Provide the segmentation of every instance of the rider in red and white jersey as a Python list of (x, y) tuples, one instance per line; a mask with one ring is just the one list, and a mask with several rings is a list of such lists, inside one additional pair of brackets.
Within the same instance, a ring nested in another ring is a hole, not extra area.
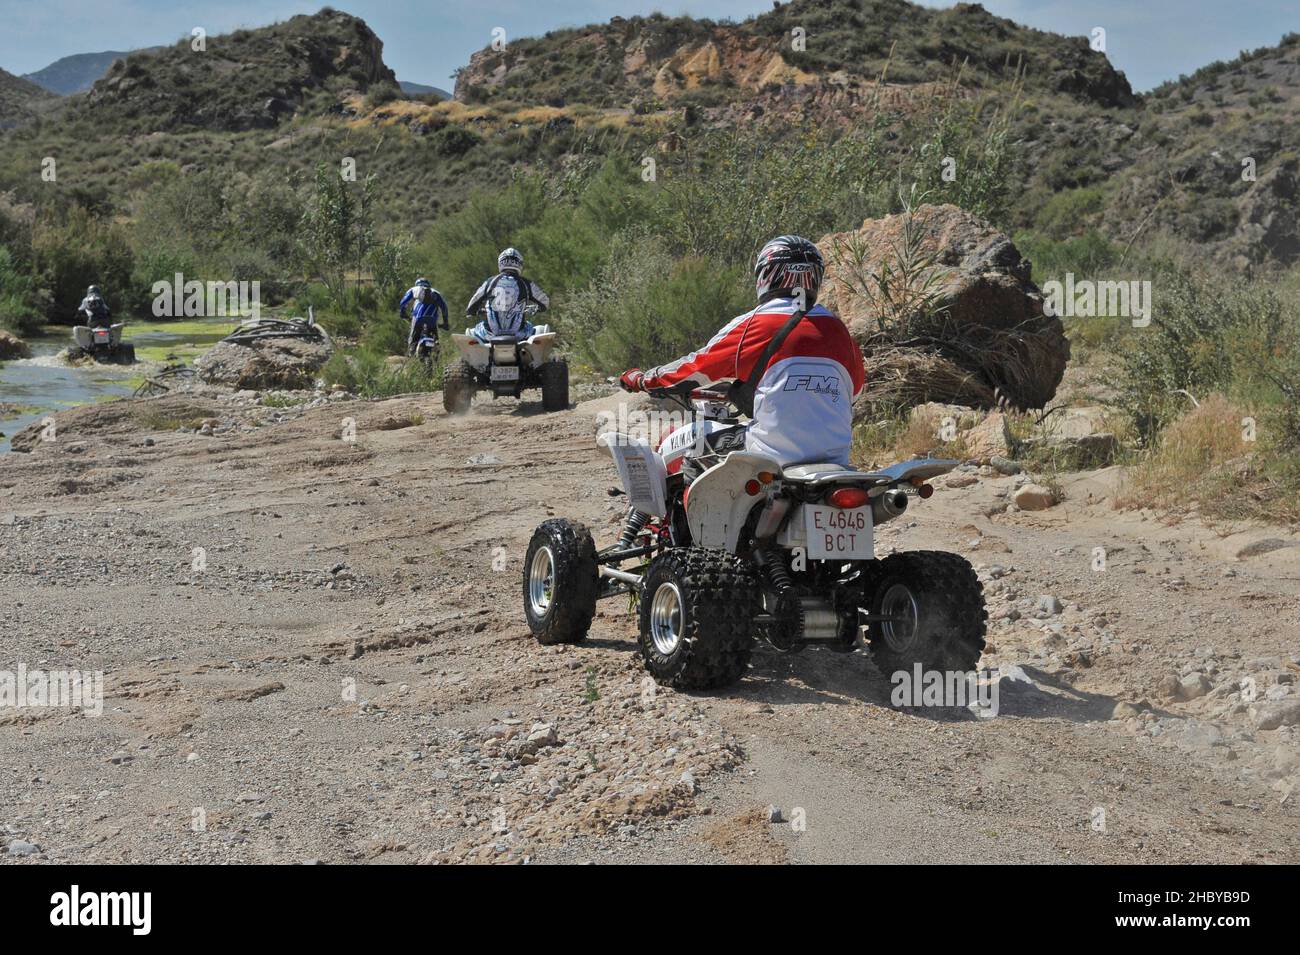
[(754, 264), (758, 307), (730, 321), (703, 348), (673, 362), (645, 371), (634, 369), (623, 373), (620, 384), (629, 391), (663, 388), (689, 381), (702, 388), (727, 380), (748, 380), (769, 343), (801, 306), (808, 309), (767, 362), (756, 384), (751, 421), (735, 432), (721, 432), (710, 439), (715, 451), (744, 449), (771, 457), (784, 466), (817, 461), (848, 466), (852, 432), (852, 402), (864, 385), (865, 374), (861, 352), (841, 320), (826, 308), (815, 303), (824, 275), (824, 262), (815, 245), (803, 237), (784, 235), (765, 244)]

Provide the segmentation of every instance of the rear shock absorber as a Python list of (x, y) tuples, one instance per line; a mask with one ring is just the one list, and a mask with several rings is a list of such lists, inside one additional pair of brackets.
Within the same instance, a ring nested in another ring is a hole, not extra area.
[(770, 582), (777, 594), (782, 597), (789, 591), (793, 583), (780, 551), (775, 544), (769, 541), (760, 546), (761, 563), (768, 576)]
[(774, 649), (784, 653), (796, 652), (803, 648), (804, 615), (802, 605), (795, 595), (793, 582), (780, 549), (770, 540), (756, 546), (755, 555), (777, 598), (773, 616), (777, 619), (765, 629), (766, 640)]
[(630, 507), (625, 517), (623, 529), (617, 545), (620, 549), (626, 549), (633, 546), (637, 536), (651, 518), (648, 513), (639, 511)]

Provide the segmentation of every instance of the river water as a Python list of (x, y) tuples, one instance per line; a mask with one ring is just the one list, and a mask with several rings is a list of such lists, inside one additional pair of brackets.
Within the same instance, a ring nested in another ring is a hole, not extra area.
[(48, 326), (40, 335), (26, 337), (33, 357), (0, 362), (0, 452), (9, 451), (9, 438), (26, 425), (60, 409), (127, 396), (148, 376), (177, 361), (189, 362), (236, 327), (237, 320), (224, 318), (168, 321), (128, 321), (123, 338), (135, 344), (137, 363), (129, 366), (92, 363), (69, 365), (60, 355), (73, 342), (70, 326)]

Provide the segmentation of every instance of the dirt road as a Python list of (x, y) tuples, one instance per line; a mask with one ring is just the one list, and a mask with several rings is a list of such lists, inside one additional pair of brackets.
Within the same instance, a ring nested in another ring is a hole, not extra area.
[[(438, 395), (377, 402), (335, 401), (300, 413), (215, 395), (114, 403), (60, 414), (54, 439), (0, 458), (0, 581), (4, 618), (0, 669), (103, 671), (102, 715), (56, 706), (0, 707), (0, 859), (9, 862), (685, 861), (820, 862), (1300, 862), (1299, 741), (1300, 540), (1274, 528), (1228, 534), (1109, 509), (1110, 474), (1080, 476), (1066, 503), (1046, 512), (1005, 512), (1015, 478), (970, 472), (879, 534), (878, 549), (936, 547), (965, 553), (982, 571), (993, 621), (986, 664), (999, 669), (999, 715), (890, 707), (890, 684), (863, 654), (757, 652), (749, 677), (729, 691), (696, 696), (645, 687), (627, 603), (603, 603), (587, 644), (543, 649), (527, 635), (519, 596), (522, 555), (533, 526), (551, 514), (586, 519), (606, 540), (620, 508), (606, 493), (616, 475), (592, 443), (596, 404), (545, 417), (534, 403), (484, 403), (462, 420), (444, 417)], [(215, 434), (175, 431), (175, 422), (216, 418)]]

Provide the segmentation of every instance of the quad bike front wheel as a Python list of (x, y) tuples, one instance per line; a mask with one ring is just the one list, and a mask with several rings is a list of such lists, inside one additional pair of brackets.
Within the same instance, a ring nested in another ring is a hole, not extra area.
[(463, 359), (459, 359), (444, 371), (442, 384), (444, 408), (450, 414), (463, 414), (469, 411), (477, 385), (474, 368)]
[(569, 403), (569, 371), (567, 362), (559, 360), (545, 362), (541, 367), (539, 373), (541, 384), (543, 409), (547, 412), (566, 410)]
[(594, 541), (585, 525), (563, 519), (550, 519), (541, 524), (534, 533), (525, 555), (523, 585), (525, 615), (531, 632), (541, 644), (578, 643), (585, 638), (594, 616), (599, 582)]
[(747, 670), (753, 643), (752, 628), (757, 602), (757, 582), (749, 566), (724, 552), (699, 548), (675, 548), (664, 553), (649, 564), (640, 603), (640, 647), (646, 668), (658, 683), (682, 689), (699, 690), (719, 688), (738, 682)]
[(942, 552), (920, 551), (894, 554), (884, 558), (869, 601), (868, 613), (881, 618), (870, 623), (870, 651), (879, 668), (887, 677), (898, 671), (910, 672), (918, 662), (924, 671), (969, 672), (975, 670), (985, 645), (987, 616), (981, 584), (969, 562), (959, 555)]

